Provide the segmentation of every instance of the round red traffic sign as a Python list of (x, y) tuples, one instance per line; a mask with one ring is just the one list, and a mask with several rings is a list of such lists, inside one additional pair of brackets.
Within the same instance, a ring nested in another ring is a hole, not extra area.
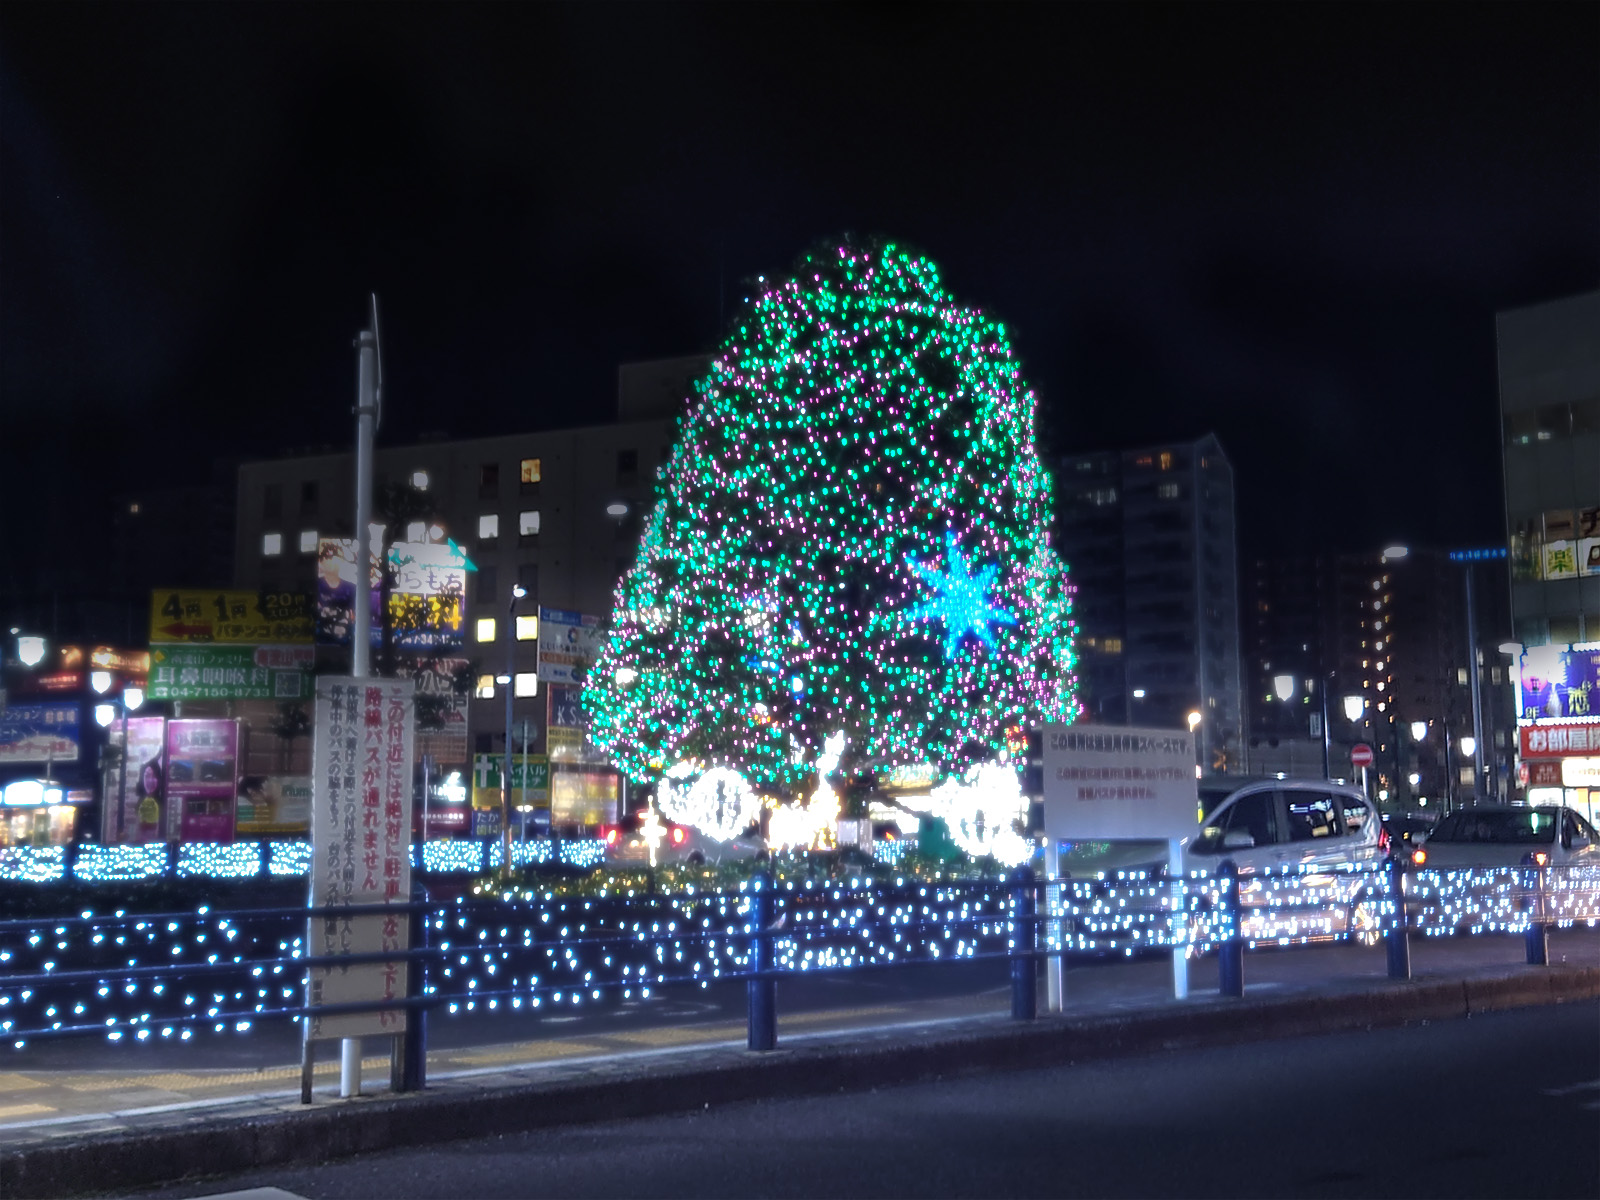
[(1371, 745), (1360, 743), (1353, 746), (1351, 750), (1351, 762), (1353, 767), (1364, 768), (1371, 766), (1374, 760), (1374, 755)]

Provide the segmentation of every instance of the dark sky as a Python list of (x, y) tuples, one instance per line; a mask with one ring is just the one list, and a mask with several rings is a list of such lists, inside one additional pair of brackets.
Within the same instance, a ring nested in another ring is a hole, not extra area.
[(106, 493), (208, 474), (212, 455), (256, 457), (349, 438), (355, 335), (371, 288), (382, 303), (388, 442), (436, 429), (463, 436), (610, 416), (618, 362), (709, 349), (745, 278), (782, 271), (815, 237), (845, 231), (901, 238), (935, 257), (958, 296), (1006, 320), (1062, 450), (1106, 448), (1217, 431), (1236, 466), (1246, 553), (1368, 547), (1395, 537), (1444, 547), (1492, 542), (1501, 534), (1493, 312), (1600, 286), (1600, 5), (866, 6), (80, 4), (7, 2), (0, 10), (0, 476), (13, 564), (35, 562), (107, 526)]

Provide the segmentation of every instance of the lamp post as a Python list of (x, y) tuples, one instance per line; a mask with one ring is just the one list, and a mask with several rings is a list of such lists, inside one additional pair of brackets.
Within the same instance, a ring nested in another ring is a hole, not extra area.
[(519, 584), (513, 586), (507, 612), (506, 639), (506, 671), (503, 677), (505, 688), (505, 746), (502, 790), (502, 878), (509, 878), (511, 863), (511, 845), (509, 815), (510, 810), (509, 797), (513, 758), (513, 710), (516, 642), (515, 629), (517, 603), (526, 593), (526, 589)]
[(1199, 756), (1199, 743), (1196, 731), (1202, 720), (1202, 712), (1195, 710), (1187, 713), (1187, 723), (1192, 737), (1195, 741), (1195, 747), (1197, 756), (1196, 763), (1196, 778), (1202, 778), (1203, 766)]
[[(1346, 694), (1343, 698), (1342, 703), (1343, 711), (1347, 721), (1353, 725), (1361, 721), (1364, 715), (1366, 703), (1365, 698), (1359, 694)], [(1364, 765), (1361, 769), (1361, 783), (1363, 794), (1367, 794), (1368, 786), (1367, 769)]]
[[(125, 685), (118, 704), (103, 703), (96, 706), (94, 715), (98, 724), (106, 728), (116, 719), (120, 709), (120, 727), (121, 739), (118, 789), (114, 800), (116, 817), (115, 826), (117, 841), (121, 843), (125, 830), (125, 798), (128, 751), (128, 713), (140, 709), (144, 700), (144, 690), (136, 685)], [(110, 672), (94, 672), (91, 684), (102, 695), (110, 689)]]

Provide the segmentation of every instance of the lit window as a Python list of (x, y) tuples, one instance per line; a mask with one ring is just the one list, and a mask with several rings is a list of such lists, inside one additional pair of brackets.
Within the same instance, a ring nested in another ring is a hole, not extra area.
[(429, 488), (429, 476), (427, 470), (417, 470), (412, 473), (411, 480), (412, 485), (416, 490), (425, 491)]
[(1158, 462), (1159, 470), (1164, 471), (1171, 470), (1173, 459), (1171, 452), (1164, 451), (1159, 454), (1159, 458)]
[(493, 699), (495, 694), (495, 676), (491, 674), (481, 674), (478, 678), (476, 690), (476, 696), (480, 699)]
[(498, 513), (480, 514), (478, 521), (478, 536), (480, 540), (492, 540), (498, 538)]
[(1108, 637), (1103, 640), (1103, 648), (1106, 653), (1111, 654), (1120, 654), (1123, 648), (1122, 639)]
[(129, 511), (132, 514), (138, 514), (140, 511), (140, 507), (139, 503), (135, 502), (130, 504)]
[(281, 533), (273, 533), (264, 533), (262, 541), (262, 555), (267, 557), (281, 556), (283, 539)]
[(1158, 486), (1157, 491), (1158, 497), (1164, 499), (1174, 499), (1178, 497), (1179, 493), (1179, 485), (1175, 482), (1167, 482)]
[(520, 469), (520, 481), (524, 484), (540, 483), (542, 476), (540, 458), (526, 458), (521, 460)]
[(302, 554), (308, 554), (315, 553), (318, 548), (318, 533), (314, 530), (302, 530), (299, 537), (299, 549)]
[(514, 696), (519, 697), (531, 697), (538, 695), (538, 682), (536, 673), (530, 672), (522, 672), (516, 674), (514, 678)]
[(538, 617), (534, 615), (517, 615), (515, 621), (515, 635), (517, 640), (521, 641), (536, 640), (538, 633)]
[(494, 641), (496, 637), (496, 619), (492, 617), (476, 619), (476, 640), (481, 643)]
[(1465, 686), (1468, 684), (1468, 672), (1466, 668), (1458, 668), (1458, 685)]
[(530, 537), (538, 535), (540, 531), (540, 512), (536, 510), (524, 510), (519, 515), (519, 535), (523, 537)]
[(406, 541), (410, 543), (421, 543), (425, 541), (426, 535), (426, 522), (417, 521), (406, 524)]

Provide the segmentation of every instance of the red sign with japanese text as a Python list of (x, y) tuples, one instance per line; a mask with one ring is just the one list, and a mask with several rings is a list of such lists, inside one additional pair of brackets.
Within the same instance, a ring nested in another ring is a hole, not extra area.
[(1524, 726), (1519, 729), (1522, 758), (1555, 758), (1600, 756), (1600, 721), (1577, 724)]

